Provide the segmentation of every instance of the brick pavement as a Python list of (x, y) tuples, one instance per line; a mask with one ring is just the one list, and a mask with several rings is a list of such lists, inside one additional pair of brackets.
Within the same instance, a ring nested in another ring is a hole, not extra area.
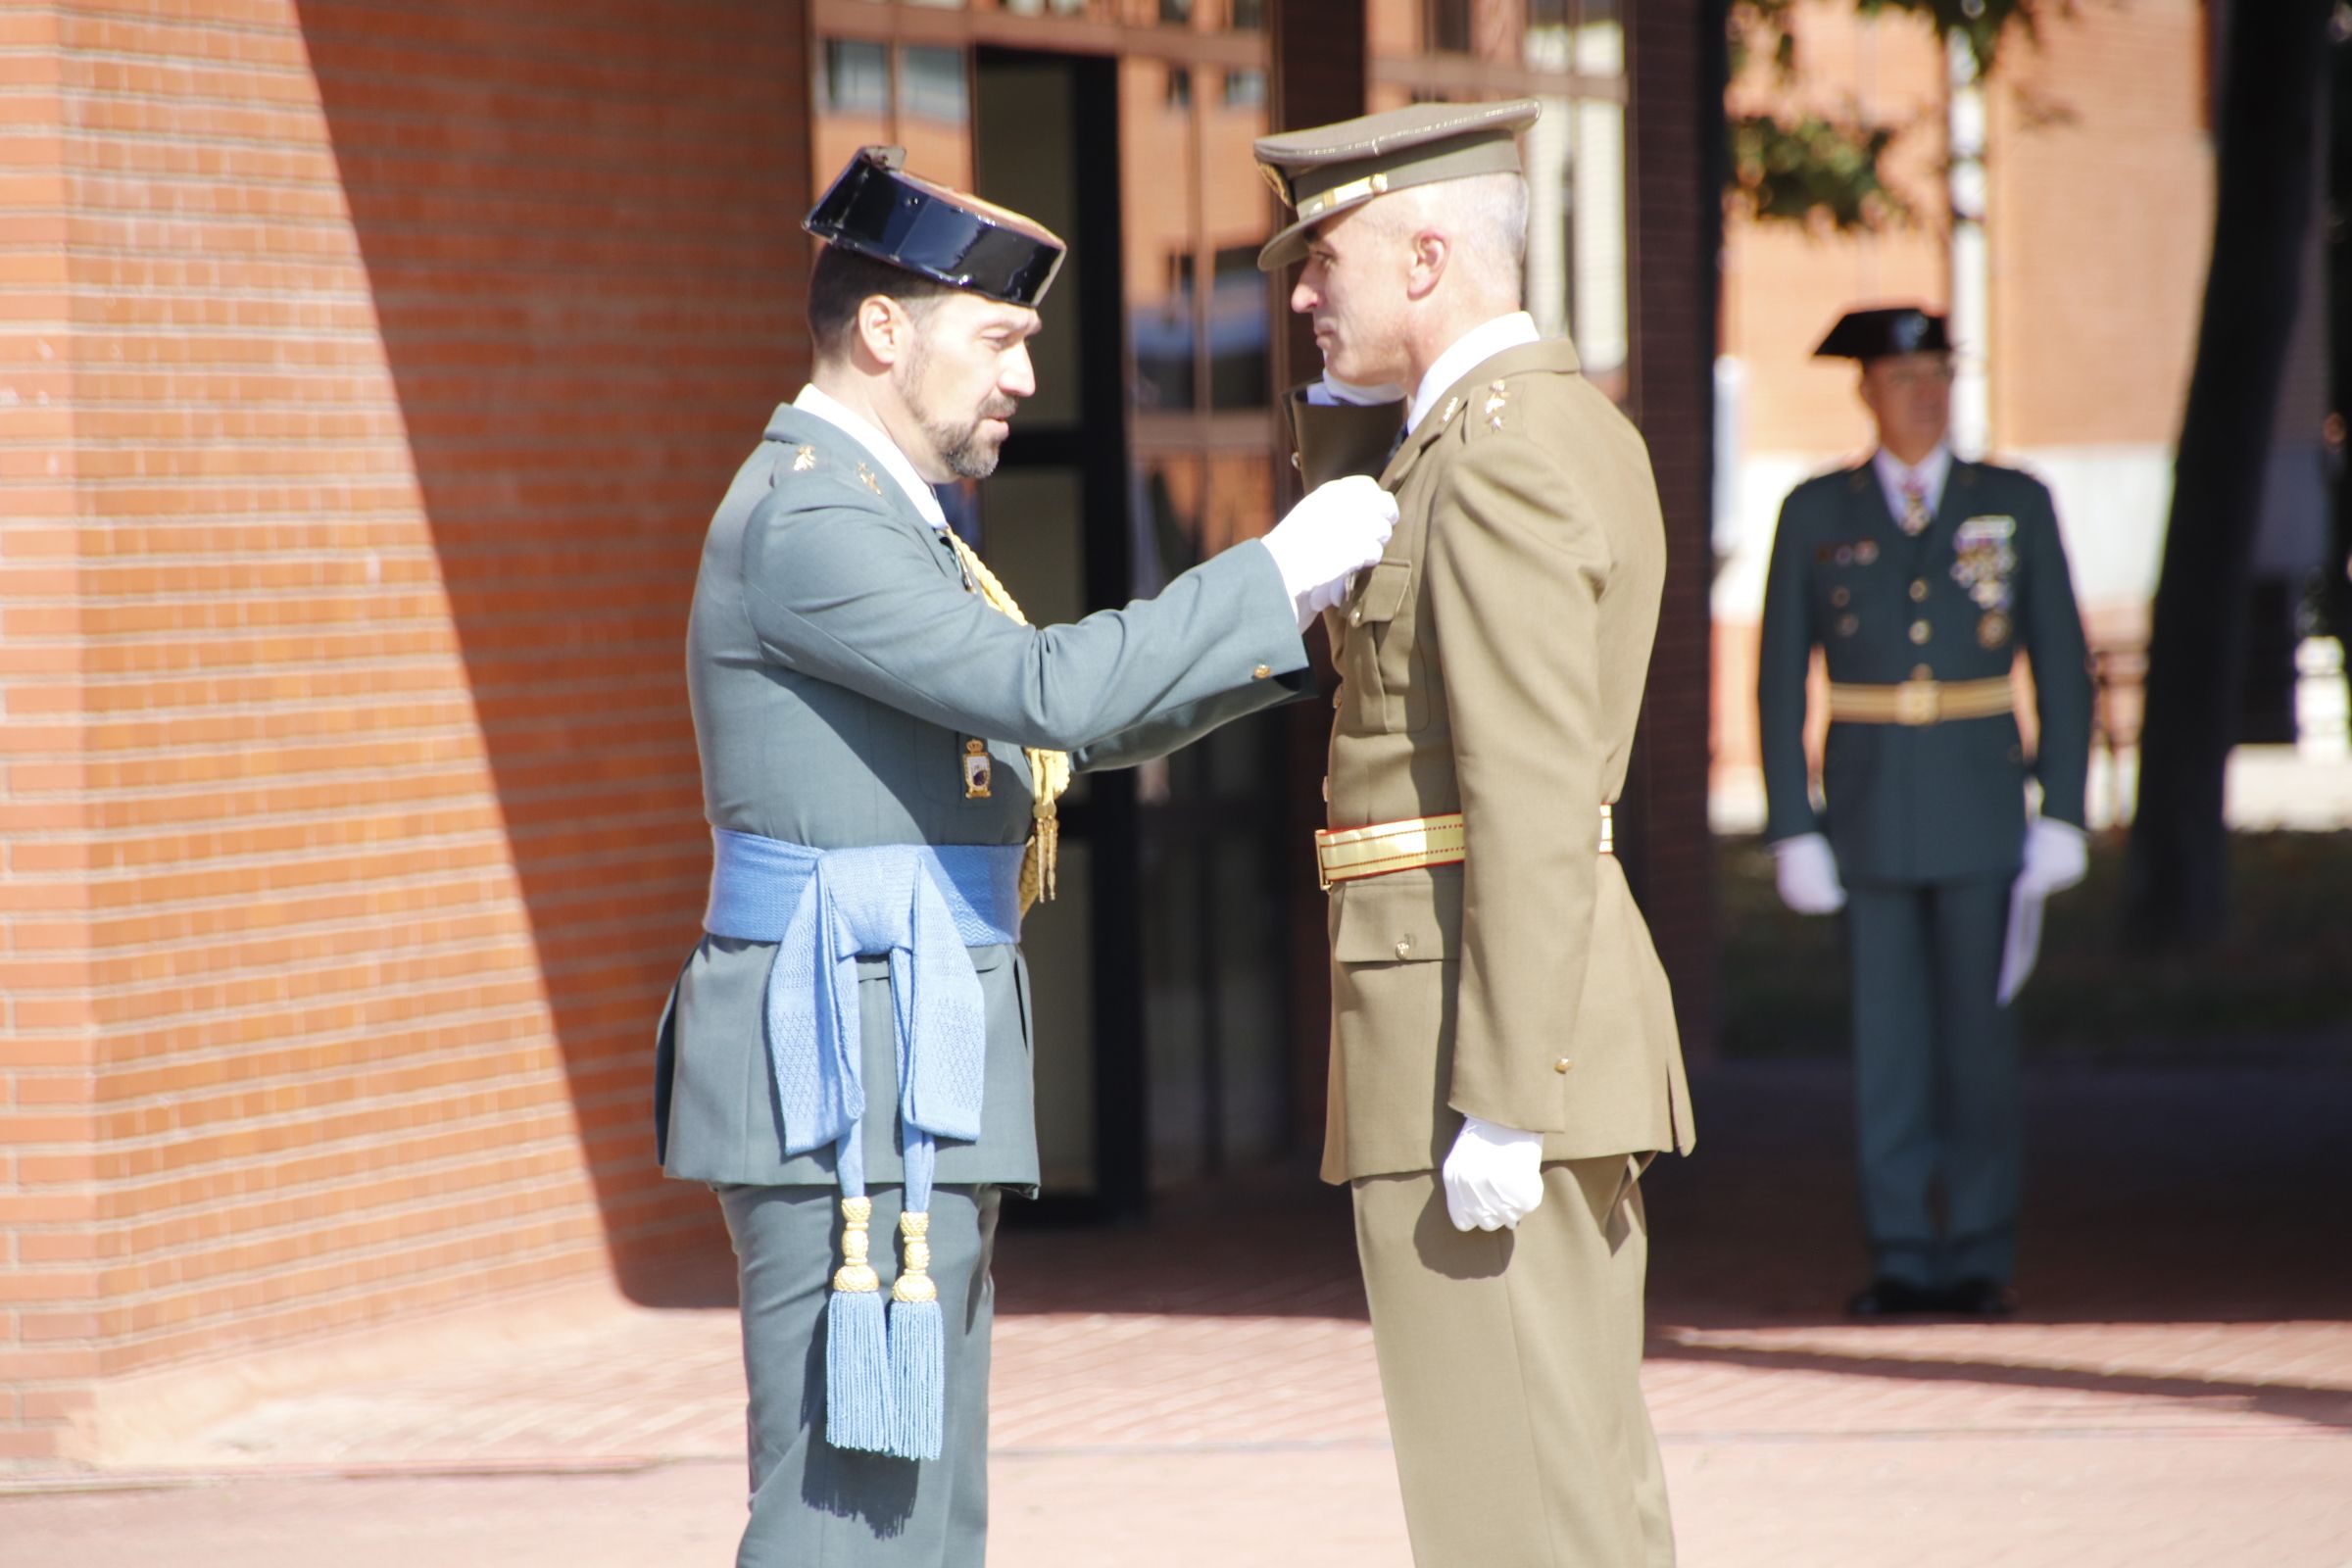
[[(1851, 1236), (1839, 1075), (1810, 1066), (1718, 1072), (1701, 1084), (1701, 1152), (1653, 1174), (1652, 1345), (1646, 1375), (1690, 1568), (1824, 1568), (1894, 1560), (1920, 1565), (2178, 1564), (2347, 1568), (2352, 1549), (2352, 1171), (2328, 1154), (2352, 1121), (2352, 1071), (2306, 1062), (2243, 1068), (2041, 1069), (2034, 1080), (2034, 1203), (2022, 1273), (2029, 1310), (2018, 1322), (1854, 1326), (1834, 1310), (1863, 1264)], [(1342, 1199), (1292, 1176), (1267, 1176), (1131, 1231), (1018, 1231), (1004, 1240), (996, 1373), (994, 1562), (1025, 1568), (1212, 1563), (1404, 1568), (1401, 1522)], [(0, 1564), (153, 1562), (160, 1544), (179, 1568), (314, 1563), (331, 1538), (340, 1568), (388, 1563), (609, 1564), (720, 1562), (740, 1494), (741, 1386), (732, 1314), (715, 1300), (693, 1308), (617, 1307), (568, 1330), (368, 1381), (272, 1400), (125, 1459), (129, 1473), (79, 1481), (203, 1483), (125, 1492), (59, 1492), (61, 1478), (21, 1475), (0, 1501)]]

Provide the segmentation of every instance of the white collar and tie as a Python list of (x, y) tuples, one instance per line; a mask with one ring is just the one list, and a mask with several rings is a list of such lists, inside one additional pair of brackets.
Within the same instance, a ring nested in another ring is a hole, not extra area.
[(858, 441), (901, 487), (930, 526), (945, 531), (949, 523), (937, 496), (901, 450), (880, 428), (812, 383), (803, 386), (792, 406), (835, 426)]
[(1939, 510), (1954, 460), (1948, 443), (1939, 443), (1916, 466), (1905, 466), (1882, 447), (1871, 460), (1890, 514), (1908, 535), (1924, 532)]
[(1521, 311), (1499, 316), (1466, 332), (1432, 363), (1414, 395), (1406, 421), (1406, 430), (1415, 429), (1447, 389), (1486, 361), (1507, 350), (1541, 341), (1541, 334), (1531, 314)]

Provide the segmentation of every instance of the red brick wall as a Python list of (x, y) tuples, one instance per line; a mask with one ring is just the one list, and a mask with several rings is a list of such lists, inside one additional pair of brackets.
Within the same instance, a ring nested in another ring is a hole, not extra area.
[(2209, 254), (2214, 192), (2213, 148), (2205, 118), (2207, 7), (2199, 0), (2137, 0), (2128, 8), (2086, 7), (2043, 29), (2039, 47), (2016, 50), (1989, 101), (1990, 204), (1986, 225), (1993, 249), (1991, 394), (1996, 440), (2003, 447), (2172, 442), (2183, 409)]
[(628, 1285), (649, 1260), (712, 1239), (708, 1195), (662, 1184), (650, 1158), (648, 1045), (662, 992), (695, 926), (707, 859), (681, 677), (683, 616), (703, 522), (769, 407), (798, 384), (807, 114), (802, 8), (751, 0), (422, 0), (413, 4), (92, 0), (0, 15), (0, 1459), (61, 1452), (93, 1383), (611, 1268)]

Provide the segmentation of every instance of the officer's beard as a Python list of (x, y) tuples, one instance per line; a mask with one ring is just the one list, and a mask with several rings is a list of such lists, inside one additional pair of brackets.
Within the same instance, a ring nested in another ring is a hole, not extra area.
[(1001, 393), (993, 393), (966, 420), (938, 418), (922, 389), (930, 354), (920, 343), (904, 366), (904, 393), (909, 412), (914, 415), (924, 439), (941, 462), (958, 478), (978, 479), (990, 476), (999, 464), (1003, 435), (982, 428), (987, 419), (1009, 420), (1017, 408), (1017, 401)]

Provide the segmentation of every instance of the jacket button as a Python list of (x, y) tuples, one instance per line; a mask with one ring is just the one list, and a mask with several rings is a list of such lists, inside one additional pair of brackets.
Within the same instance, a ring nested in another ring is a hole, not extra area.
[(1925, 620), (1916, 620), (1910, 625), (1909, 636), (1915, 645), (1923, 645), (1930, 641), (1932, 634), (1932, 626)]
[(1408, 958), (1412, 951), (1413, 944), (1411, 937), (1407, 936), (1398, 940), (1395, 945), (1394, 951), (1397, 959), (1402, 960)]
[(1363, 619), (1362, 609), (1358, 608), (1350, 612), (1348, 619), (1351, 626), (1360, 626)]
[(1929, 595), (1930, 589), (1928, 582), (1924, 579), (1916, 579), (1910, 586), (1910, 596), (1914, 602), (1924, 602)]
[(1571, 1058), (1561, 1057), (1555, 1060), (1553, 1067), (1555, 1073), (1564, 1075), (1570, 1071), (1574, 1064)]
[(1929, 680), (1934, 678), (1935, 674), (1933, 666), (1925, 663), (1914, 666), (1911, 677), (1916, 680)]
[(1262, 680), (1270, 677), (1272, 673), (1271, 667), (1263, 662), (1253, 667), (1252, 678)]

